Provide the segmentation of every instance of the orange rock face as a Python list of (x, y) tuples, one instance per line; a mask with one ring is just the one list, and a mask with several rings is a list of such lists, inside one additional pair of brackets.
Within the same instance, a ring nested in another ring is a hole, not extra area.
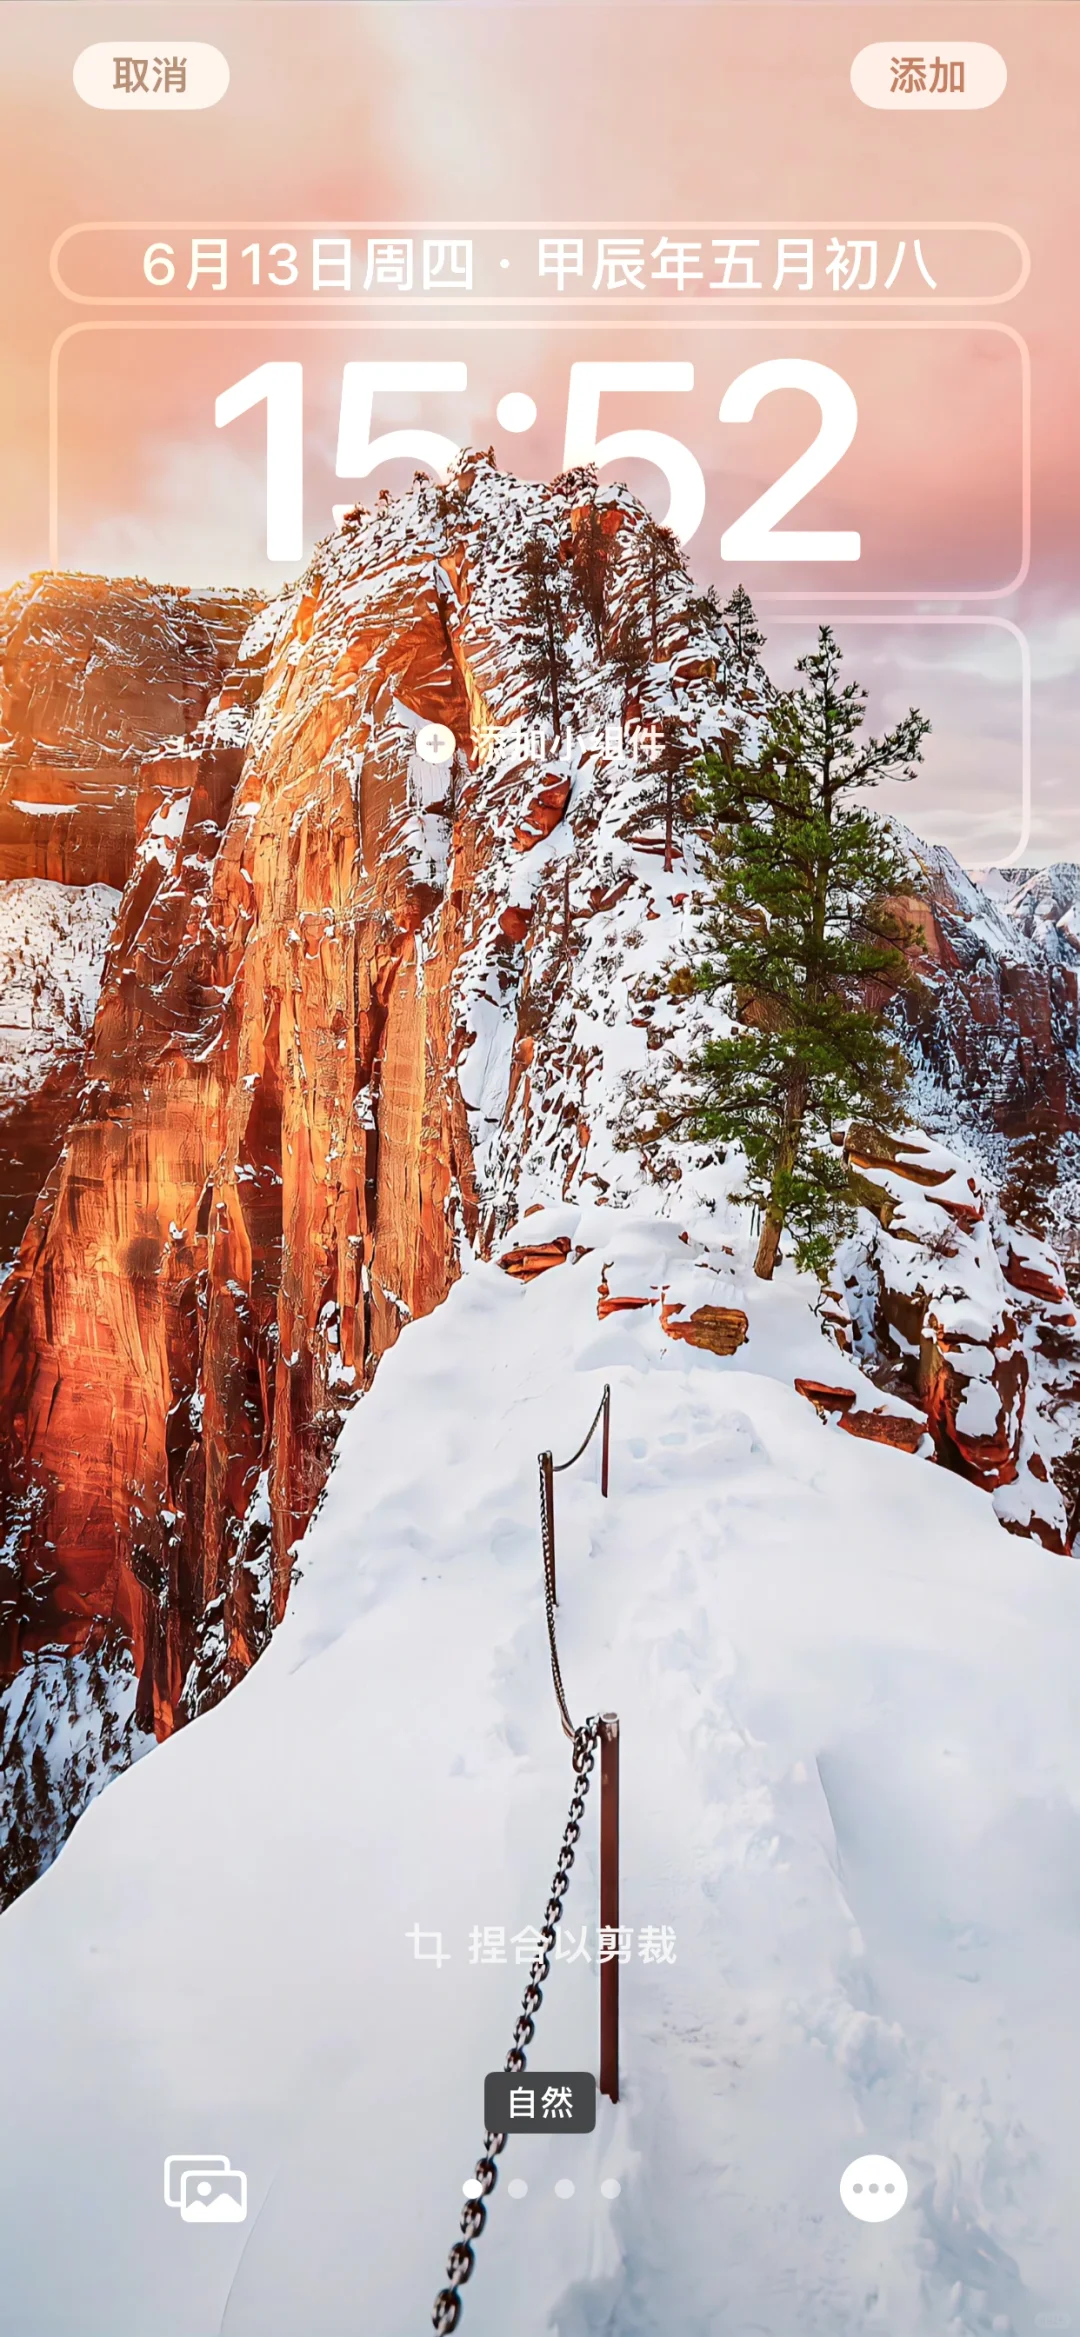
[[(9, 1230), (17, 1235), (44, 1185), (0, 1310), (0, 1415), (4, 1445), (2, 1495), (10, 1557), (0, 1588), (0, 1670), (12, 1672), (25, 1650), (51, 1638), (76, 1647), (109, 1611), (146, 1652), (146, 1581), (154, 1562), (129, 1526), (139, 1500), (140, 1448), (157, 1433), (168, 1406), (155, 1341), (158, 1245), (151, 1231), (181, 1178), (166, 1144), (148, 1153), (152, 1068), (195, 996), (171, 982), (179, 925), (177, 895), (151, 913), (164, 869), (156, 829), (174, 827), (185, 802), (194, 858), (205, 857), (208, 826), (197, 844), (201, 812), (221, 830), (240, 768), (240, 750), (178, 753), (222, 685), (259, 602), (256, 596), (198, 596), (83, 578), (40, 578), (4, 598), (2, 710), (6, 747), (0, 804), (0, 858), (5, 879), (47, 876), (64, 884), (131, 880), (116, 936), (111, 971), (88, 1062), (70, 1052), (38, 1091), (7, 1101), (0, 1122), (0, 1156), (6, 1156)], [(125, 1475), (131, 1502), (122, 1543), (117, 1534), (117, 1490)], [(172, 1148), (190, 1156), (198, 1140), (188, 1117)], [(132, 874), (140, 836), (147, 838), (143, 868)], [(142, 1154), (143, 1178), (134, 1177), (130, 1143)], [(44, 802), (65, 807), (46, 817), (28, 807)]]
[(598, 1286), (597, 1316), (601, 1321), (619, 1312), (638, 1311), (657, 1305), (656, 1297), (633, 1294), (612, 1294), (604, 1272)]
[(847, 1433), (909, 1453), (916, 1453), (922, 1444), (925, 1434), (924, 1426), (919, 1421), (879, 1411), (858, 1408), (845, 1412), (840, 1425)]
[(845, 1414), (855, 1406), (855, 1390), (797, 1376), (794, 1382), (795, 1390), (813, 1404), (820, 1417), (826, 1418), (834, 1414)]
[(837, 1418), (842, 1429), (852, 1435), (910, 1453), (918, 1452), (926, 1432), (922, 1422), (902, 1415), (858, 1407), (854, 1390), (804, 1378), (795, 1378), (795, 1389), (810, 1401), (822, 1419)]
[(963, 1370), (964, 1347), (952, 1350), (942, 1338), (926, 1340), (922, 1371), (930, 1428), (940, 1453), (960, 1472), (991, 1491), (1014, 1481), (1018, 1473), (1019, 1430), (1028, 1375), (1027, 1361), (1018, 1339), (1015, 1321), (1005, 1315), (995, 1341), (993, 1378), (985, 1384), (992, 1389), (997, 1422), (989, 1434), (964, 1425), (969, 1402), (970, 1377)]
[(570, 781), (561, 776), (554, 776), (533, 794), (525, 812), (515, 830), (514, 840), (516, 849), (522, 852), (528, 851), (553, 832), (561, 820), (566, 809), (571, 790)]
[(711, 1305), (704, 1305), (688, 1313), (679, 1305), (665, 1300), (661, 1307), (661, 1324), (667, 1335), (718, 1355), (729, 1356), (747, 1341), (748, 1334), (748, 1318), (743, 1310)]
[[(454, 1216), (471, 1205), (469, 1145), (441, 1075), (451, 1047), (444, 959), (461, 947), (461, 899), (450, 902), (422, 981), (416, 936), (440, 891), (407, 839), (402, 737), (386, 733), (399, 692), (414, 712), (469, 732), (468, 694), (449, 647), (429, 559), (415, 563), (407, 615), (379, 603), (351, 624), (310, 579), (271, 674), (272, 713), (238, 790), (242, 752), (212, 745), (153, 781), (143, 843), (123, 902), (97, 1019), (88, 1093), (0, 1307), (0, 1433), (9, 1461), (7, 1503), (23, 1536), (23, 1608), (6, 1625), (4, 1668), (47, 1638), (77, 1643), (107, 1614), (122, 1620), (142, 1682), (143, 1716), (167, 1733), (213, 1675), (215, 1694), (250, 1663), (284, 1605), (293, 1551), (324, 1481), (342, 1413), (404, 1321), (437, 1303), (452, 1273)], [(396, 559), (384, 582), (396, 601), (401, 579)]]
[(1067, 1302), (1068, 1294), (1064, 1283), (1055, 1276), (1034, 1266), (1029, 1259), (1018, 1257), (1015, 1250), (1010, 1248), (1004, 1268), (1005, 1278), (1013, 1288), (1032, 1296), (1043, 1299), (1058, 1307)]
[[(0, 885), (42, 878), (65, 887), (124, 886), (132, 870), (139, 834), (176, 784), (182, 769), (177, 752), (200, 722), (233, 662), (241, 636), (260, 605), (257, 595), (202, 595), (87, 577), (40, 576), (0, 596)], [(63, 1141), (85, 1080), (85, 1044), (61, 1012), (48, 1045), (48, 960), (42, 964), (46, 995), (27, 1018), (40, 1034), (35, 1054), (45, 1073), (37, 1078), (32, 1059), (23, 1077), (16, 1057), (8, 1061), (0, 1095), (0, 1260), (10, 1262)], [(5, 977), (18, 987), (28, 974), (15, 954)], [(51, 912), (61, 950), (65, 915)], [(4, 1022), (18, 1028), (19, 1007)]]
[(498, 1260), (500, 1266), (511, 1278), (527, 1283), (566, 1261), (570, 1254), (571, 1244), (569, 1237), (563, 1236), (542, 1244), (517, 1246), (501, 1253)]
[[(457, 1272), (463, 1238), (483, 1251), (496, 1231), (496, 1203), (479, 1199), (473, 1148), (513, 1110), (521, 1145), (546, 1111), (559, 1178), (572, 1177), (591, 1138), (587, 1117), (574, 1102), (592, 1057), (547, 1045), (553, 1008), (573, 978), (576, 920), (590, 917), (602, 862), (589, 861), (583, 901), (545, 880), (543, 845), (567, 812), (572, 784), (540, 763), (487, 778), (471, 743), (497, 689), (503, 723), (528, 712), (506, 635), (496, 637), (483, 600), (494, 526), (552, 492), (505, 481), (476, 513), (471, 469), (443, 496), (430, 489), (347, 525), (322, 554), (233, 670), (186, 756), (175, 752), (210, 678), (204, 662), (189, 706), (151, 644), (143, 651), (174, 751), (146, 753), (94, 699), (95, 755), (124, 769), (133, 858), (102, 987), (85, 1093), (0, 1299), (0, 1503), (9, 1556), (0, 1589), (0, 1675), (47, 1642), (79, 1647), (118, 1620), (135, 1654), (141, 1721), (163, 1734), (225, 1692), (258, 1655), (285, 1606), (296, 1547), (325, 1483), (342, 1420), (404, 1324), (439, 1304)], [(58, 680), (43, 647), (25, 683), (12, 646), (9, 722), (29, 765), (55, 753), (54, 718), (34, 729), (27, 713), (70, 687), (61, 618)], [(414, 749), (419, 726), (447, 723), (463, 746), (453, 768), (425, 765)], [(104, 589), (76, 579), (72, 663), (79, 664), (83, 602)], [(246, 755), (236, 727), (247, 706), (255, 721)], [(36, 607), (33, 595), (13, 613), (11, 640)], [(499, 1172), (510, 1222), (513, 1161)], [(606, 516), (612, 542), (625, 521), (621, 507)], [(584, 819), (577, 851), (590, 849), (595, 825)], [(618, 870), (599, 897), (626, 890)]]
[(193, 734), (234, 661), (240, 638), (261, 603), (255, 594), (201, 593), (79, 575), (43, 574), (0, 594), (0, 880), (37, 875), (70, 884), (101, 882), (122, 888), (131, 872), (136, 844), (136, 804), (147, 770)]

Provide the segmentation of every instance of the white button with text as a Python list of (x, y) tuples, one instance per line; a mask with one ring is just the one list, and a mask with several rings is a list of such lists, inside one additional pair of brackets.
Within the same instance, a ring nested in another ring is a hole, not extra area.
[(200, 110), (216, 104), (229, 88), (229, 63), (217, 47), (201, 41), (161, 39), (153, 41), (118, 38), (112, 41), (95, 43), (81, 51), (74, 64), (73, 79), (77, 94), (92, 108), (133, 113), (158, 110)]
[(868, 107), (901, 111), (975, 110), (990, 106), (1001, 96), (1007, 84), (1007, 67), (998, 51), (986, 43), (945, 39), (933, 41), (901, 40), (873, 42), (859, 51), (851, 65), (850, 82), (857, 97)]

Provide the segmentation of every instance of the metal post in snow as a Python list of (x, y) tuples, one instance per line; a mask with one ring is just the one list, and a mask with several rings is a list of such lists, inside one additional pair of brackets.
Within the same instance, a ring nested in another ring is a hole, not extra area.
[(608, 1496), (609, 1474), (610, 1406), (610, 1386), (605, 1384), (603, 1400), (602, 1451), (601, 1464), (601, 1492), (604, 1497)]
[[(600, 1822), (600, 1927), (614, 1934), (614, 1946), (618, 1945), (619, 1907), (619, 1722), (616, 1714), (601, 1715), (600, 1736), (601, 1775)], [(619, 2097), (619, 1961), (616, 1953), (599, 1966), (600, 2006), (600, 2092), (615, 2103)]]

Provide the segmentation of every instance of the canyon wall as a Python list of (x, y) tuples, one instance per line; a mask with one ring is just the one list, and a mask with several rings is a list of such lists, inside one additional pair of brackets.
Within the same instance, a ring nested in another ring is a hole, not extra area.
[(139, 830), (156, 806), (155, 773), (168, 791), (176, 765), (233, 665), (240, 640), (261, 604), (256, 594), (198, 594), (126, 580), (53, 574), (36, 576), (0, 595), (0, 1099), (0, 1266), (10, 1263), (78, 1104), (105, 951), (120, 892), (132, 872)]
[(950, 853), (907, 837), (917, 889), (902, 905), (914, 928), (911, 958), (920, 981), (903, 1006), (912, 1040), (944, 1090), (969, 1106), (981, 1127), (1017, 1137), (1041, 1119), (1051, 1120), (1061, 1134), (1080, 1130), (1080, 932), (1069, 912), (1035, 916), (1029, 898), (1031, 886), (1020, 887), (1014, 913), (1003, 881), (987, 893), (962, 870)]
[[(686, 1039), (669, 974), (692, 935), (700, 861), (686, 816), (666, 838), (652, 749), (637, 752), (645, 718), (676, 726), (683, 766), (755, 720), (768, 686), (760, 668), (740, 668), (717, 604), (654, 558), (655, 527), (631, 495), (576, 473), (550, 487), (506, 478), (472, 455), (448, 483), (354, 512), (277, 603), (55, 577), (8, 594), (1, 626), (0, 874), (51, 886), (121, 888), (87, 1049), (46, 1111), (41, 1189), (0, 1297), (0, 1679), (15, 1681), (52, 1649), (87, 1662), (122, 1647), (135, 1685), (135, 1726), (162, 1736), (221, 1696), (253, 1662), (285, 1607), (294, 1555), (327, 1478), (342, 1418), (403, 1326), (442, 1300), (467, 1248), (484, 1255), (524, 1209), (578, 1192), (615, 1206), (645, 1173), (618, 1127), (627, 1076), (664, 1081)], [(925, 854), (916, 888), (923, 984), (912, 1036), (939, 1073), (1019, 1125), (1039, 1080), (1068, 1125), (1077, 1099), (1075, 944), (1042, 955), (1006, 921), (988, 950), (979, 901), (948, 856)], [(562, 739), (538, 729), (537, 560), (558, 614)], [(958, 1453), (958, 1399), (927, 1402), (928, 1433)], [(443, 764), (418, 751), (419, 732), (445, 724), (457, 749)], [(677, 1181), (680, 1160), (669, 1147), (647, 1173)], [(988, 1487), (1010, 1477), (996, 1446)]]
[[(604, 1050), (583, 1056), (568, 1006), (582, 925), (617, 899), (650, 915), (652, 865), (618, 835), (642, 793), (639, 777), (582, 730), (571, 755), (553, 763), (541, 739), (485, 756), (477, 739), (528, 714), (535, 696), (520, 656), (521, 547), (541, 533), (556, 568), (571, 561), (583, 507), (595, 529), (591, 566), (612, 626), (624, 613), (645, 513), (621, 490), (595, 504), (587, 482), (549, 489), (504, 479), (479, 458), (452, 483), (357, 516), (321, 551), (296, 589), (252, 627), (201, 726), (149, 647), (155, 723), (187, 724), (186, 749), (124, 765), (135, 849), (108, 954), (82, 1096), (0, 1300), (0, 1442), (6, 1554), (0, 1668), (6, 1676), (47, 1645), (78, 1650), (118, 1627), (135, 1656), (139, 1723), (163, 1733), (225, 1691), (257, 1655), (286, 1601), (294, 1550), (325, 1482), (342, 1416), (403, 1324), (444, 1297), (465, 1240), (480, 1246), (514, 1205), (523, 1148), (536, 1138), (560, 1181), (579, 1167), (590, 1137), (581, 1095)], [(101, 767), (127, 734), (106, 693), (85, 683), (86, 580), (76, 580), (72, 660), (51, 684), (39, 637), (14, 660), (8, 722), (24, 770), (57, 748), (55, 706), (79, 691)], [(661, 616), (667, 698), (697, 693), (696, 738), (718, 737), (726, 715), (706, 634), (689, 654), (685, 578), (672, 580)], [(442, 767), (415, 752), (419, 726), (446, 723), (460, 751)], [(590, 713), (584, 617), (573, 638), (579, 716)], [(200, 694), (212, 677), (191, 652)]]

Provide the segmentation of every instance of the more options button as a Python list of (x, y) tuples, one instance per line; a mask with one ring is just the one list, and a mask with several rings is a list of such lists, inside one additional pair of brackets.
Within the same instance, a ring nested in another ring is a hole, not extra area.
[(132, 113), (156, 110), (199, 110), (215, 105), (228, 89), (230, 76), (227, 58), (208, 42), (161, 39), (150, 42), (120, 38), (112, 41), (95, 43), (82, 50), (74, 63), (73, 80), (77, 94), (91, 107)]
[(1002, 94), (1008, 81), (1004, 58), (990, 45), (972, 41), (901, 39), (875, 42), (861, 49), (852, 63), (850, 77), (855, 95), (870, 108), (906, 111), (976, 110), (993, 104)]

